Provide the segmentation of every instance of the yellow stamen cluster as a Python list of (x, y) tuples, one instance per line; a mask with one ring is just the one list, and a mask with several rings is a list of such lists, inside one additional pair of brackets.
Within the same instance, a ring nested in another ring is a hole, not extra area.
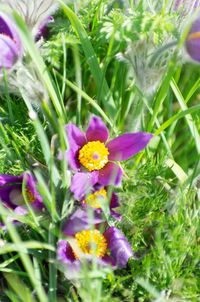
[(86, 144), (80, 149), (78, 158), (80, 162), (84, 167), (90, 171), (99, 170), (101, 169), (107, 164), (108, 160), (109, 151), (108, 150), (105, 146), (105, 144), (99, 141), (91, 141), (93, 142), (89, 142)]
[(92, 207), (93, 208), (101, 208), (101, 201), (102, 199), (106, 199), (107, 195), (106, 189), (102, 188), (101, 189), (97, 191), (92, 194), (88, 195), (86, 199), (82, 202)]
[(27, 199), (27, 200), (29, 203), (33, 203), (35, 200), (35, 198), (33, 194), (30, 190), (31, 189), (26, 188), (25, 191), (25, 195)]
[[(76, 233), (75, 238), (80, 249), (84, 254), (93, 254), (97, 257), (102, 257), (105, 255), (107, 248), (107, 243), (105, 237), (97, 230), (83, 230), (83, 231)], [(76, 258), (79, 258), (77, 257), (79, 256), (75, 255)]]

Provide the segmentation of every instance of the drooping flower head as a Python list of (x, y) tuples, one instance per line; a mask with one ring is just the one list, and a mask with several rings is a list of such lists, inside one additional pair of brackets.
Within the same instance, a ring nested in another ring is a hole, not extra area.
[(102, 187), (102, 186), (98, 184), (93, 187), (91, 192), (89, 193), (91, 194), (86, 194), (81, 200), (75, 196), (76, 199), (81, 202), (82, 207), (87, 210), (88, 207), (90, 207), (97, 213), (102, 213), (102, 209), (108, 204), (110, 211), (111, 216), (118, 220), (121, 220), (121, 215), (113, 209), (117, 209), (120, 205), (118, 195), (114, 192), (112, 192), (111, 196), (109, 196), (107, 187)]
[(18, 60), (20, 57), (22, 53), (22, 46), (19, 35), (14, 23), (11, 18), (10, 18), (6, 15), (2, 13), (0, 13), (0, 75), (2, 75), (3, 71), (3, 69), (11, 69)]
[(115, 268), (124, 268), (127, 264), (128, 260), (133, 256), (133, 252), (129, 243), (124, 235), (120, 230), (115, 227), (109, 227), (103, 232), (94, 226), (100, 221), (94, 217), (94, 219), (90, 218), (86, 212), (79, 209), (69, 219), (66, 223), (63, 232), (67, 237), (65, 240), (61, 240), (58, 242), (57, 257), (60, 262), (66, 265), (66, 268), (69, 268), (73, 270), (80, 269), (81, 261), (85, 259), (90, 260), (92, 259), (92, 255), (96, 257), (97, 261), (105, 265), (111, 265)]
[(152, 134), (144, 132), (130, 133), (126, 133), (111, 140), (109, 140), (109, 132), (106, 126), (100, 118), (96, 116), (93, 116), (90, 122), (85, 134), (73, 124), (67, 124), (66, 128), (69, 144), (69, 150), (67, 153), (67, 159), (70, 166), (76, 173), (72, 180), (71, 191), (75, 194), (76, 198), (82, 199), (85, 195), (91, 192), (91, 187), (98, 183), (103, 186), (112, 185), (119, 185), (121, 182), (123, 172), (118, 162), (128, 159), (140, 151), (143, 150), (152, 138)]
[[(19, 176), (17, 176), (2, 174), (0, 176), (0, 199), (4, 204), (5, 206), (10, 208), (14, 210), (14, 211), (18, 213), (22, 213), (26, 214), (26, 205), (25, 198), (30, 204), (34, 209), (39, 210), (43, 208), (44, 206), (41, 197), (37, 191), (36, 185), (36, 181), (32, 175), (27, 172), (26, 172)], [(25, 197), (23, 194), (23, 183), (25, 186), (25, 193), (24, 191)]]
[(191, 27), (185, 43), (187, 53), (193, 60), (200, 63), (200, 14), (198, 17), (193, 23)]

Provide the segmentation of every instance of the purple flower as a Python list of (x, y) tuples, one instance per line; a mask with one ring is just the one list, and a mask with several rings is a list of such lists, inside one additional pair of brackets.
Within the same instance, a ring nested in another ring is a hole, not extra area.
[(75, 271), (80, 269), (80, 264), (83, 259), (91, 260), (94, 255), (98, 262), (104, 265), (111, 265), (115, 268), (124, 268), (127, 264), (128, 260), (133, 256), (133, 252), (129, 243), (124, 235), (120, 230), (115, 227), (109, 227), (103, 232), (95, 226), (97, 221), (96, 217), (89, 221), (88, 214), (83, 211), (79, 209), (70, 217), (65, 226), (63, 232), (67, 236), (66, 240), (59, 240), (58, 244), (57, 255), (58, 260), (62, 263), (65, 264), (67, 269), (71, 269)]
[(1, 52), (0, 59), (0, 74), (4, 73), (3, 72), (3, 69), (9, 69), (13, 67), (13, 66), (17, 61), (21, 55), (22, 53), (22, 46), (19, 35), (16, 28), (14, 23), (13, 22), (9, 17), (2, 13), (0, 13), (0, 54)]
[(186, 48), (187, 52), (191, 58), (195, 61), (200, 63), (200, 14), (198, 17), (193, 23), (190, 30), (185, 43)]
[(108, 140), (109, 136), (109, 132), (106, 126), (100, 118), (96, 116), (93, 116), (84, 135), (81, 130), (71, 123), (66, 126), (69, 144), (69, 150), (67, 153), (67, 157), (70, 167), (77, 171), (72, 180), (71, 191), (75, 194), (76, 198), (82, 199), (84, 195), (90, 193), (92, 187), (98, 183), (103, 186), (112, 185), (120, 185), (123, 173), (122, 169), (118, 163), (118, 161), (123, 161), (128, 159), (145, 148), (151, 139), (153, 135), (149, 133), (144, 132), (130, 133), (126, 133), (111, 140)]
[(13, 11), (13, 10), (17, 12), (24, 20), (26, 24), (31, 31), (34, 37), (37, 34), (38, 30), (41, 26), (43, 21), (45, 20), (55, 12), (58, 8), (58, 4), (53, 0), (36, 0), (32, 1), (28, 0), (0, 0)]
[(0, 199), (6, 207), (13, 209), (18, 215), (23, 215), (27, 213), (27, 211), (25, 205), (26, 205), (22, 191), (23, 183), (25, 183), (25, 193), (27, 201), (30, 203), (33, 208), (37, 210), (41, 210), (44, 206), (41, 197), (37, 191), (36, 186), (36, 182), (32, 175), (27, 172), (26, 172), (19, 176), (8, 175), (4, 174), (0, 174)]
[[(103, 186), (96, 184), (98, 185), (95, 185), (90, 194), (89, 194), (85, 196), (81, 200), (77, 198), (81, 203), (82, 207), (87, 210), (88, 206), (89, 207), (93, 208), (96, 213), (102, 213), (103, 204), (104, 202), (108, 202), (108, 188), (106, 187), (101, 187)], [(114, 192), (113, 191), (110, 197), (109, 202), (110, 213), (115, 219), (120, 220), (121, 220), (121, 215), (112, 209), (118, 208), (120, 204), (119, 205), (119, 200), (118, 195)]]

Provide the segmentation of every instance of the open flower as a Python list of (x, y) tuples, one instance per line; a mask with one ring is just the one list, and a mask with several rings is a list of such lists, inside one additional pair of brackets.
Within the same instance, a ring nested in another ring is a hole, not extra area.
[(186, 50), (188, 54), (191, 58), (192, 59), (197, 62), (200, 63), (200, 14), (198, 17), (193, 23), (191, 27), (188, 35), (185, 42)]
[(110, 213), (115, 219), (120, 220), (121, 220), (121, 215), (115, 211), (114, 210), (114, 209), (120, 207), (118, 195), (114, 192), (112, 192), (111, 196), (108, 196), (108, 188), (106, 187), (102, 187), (102, 186), (98, 184), (96, 185), (95, 185), (90, 193), (82, 198), (81, 200), (75, 196), (76, 199), (81, 202), (82, 207), (87, 210), (88, 206), (89, 207), (93, 208), (96, 213), (102, 213), (102, 208), (105, 207), (105, 202), (109, 202)]
[[(37, 210), (41, 210), (44, 206), (41, 197), (37, 191), (36, 186), (36, 182), (32, 175), (26, 172), (19, 176), (0, 174), (0, 199), (4, 204), (7, 207), (12, 209), (17, 213), (15, 214), (23, 215), (27, 213), (25, 199), (29, 202), (32, 207)], [(23, 182), (25, 185), (24, 195), (23, 192)]]
[(112, 265), (113, 268), (124, 268), (127, 264), (128, 260), (133, 256), (133, 252), (129, 243), (124, 235), (120, 230), (115, 227), (109, 227), (103, 232), (95, 227), (96, 223), (96, 218), (92, 221), (86, 220), (87, 215), (84, 211), (78, 210), (70, 217), (65, 226), (63, 232), (65, 236), (67, 236), (66, 240), (59, 240), (58, 244), (57, 255), (58, 260), (62, 263), (66, 265), (66, 267), (75, 270), (80, 268), (81, 261), (85, 259), (90, 261), (94, 255), (97, 261), (103, 265)]
[(72, 180), (71, 190), (75, 195), (76, 197), (81, 198), (91, 191), (91, 187), (98, 183), (103, 186), (111, 185), (120, 185), (123, 173), (122, 169), (118, 163), (118, 161), (126, 160), (145, 148), (149, 142), (153, 135), (149, 133), (144, 132), (130, 133), (126, 133), (111, 140), (109, 140), (109, 132), (106, 126), (100, 118), (96, 116), (92, 116), (90, 123), (84, 135), (81, 130), (71, 123), (66, 126), (66, 128), (69, 144), (69, 150), (67, 153), (67, 158), (71, 168), (77, 171)]
[(15, 25), (12, 20), (6, 15), (2, 13), (0, 13), (0, 54), (1, 52), (0, 59), (0, 75), (4, 74), (3, 73), (3, 69), (11, 69), (18, 60), (22, 53), (22, 46), (19, 35), (15, 26)]

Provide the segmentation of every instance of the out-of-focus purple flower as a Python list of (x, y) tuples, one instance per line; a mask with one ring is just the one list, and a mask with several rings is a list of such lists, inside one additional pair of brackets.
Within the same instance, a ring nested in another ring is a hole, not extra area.
[(75, 194), (76, 198), (82, 199), (86, 194), (90, 193), (92, 187), (98, 183), (103, 186), (112, 185), (120, 185), (123, 173), (122, 169), (118, 163), (118, 161), (123, 161), (128, 159), (145, 148), (153, 136), (152, 134), (144, 132), (130, 133), (126, 133), (111, 140), (108, 140), (109, 136), (109, 132), (106, 126), (100, 118), (94, 115), (91, 119), (85, 134), (83, 134), (81, 130), (71, 123), (66, 126), (69, 145), (69, 150), (67, 153), (67, 159), (71, 168), (77, 172), (72, 179), (71, 191)]
[[(115, 268), (124, 268), (127, 264), (128, 260), (133, 256), (133, 252), (129, 243), (124, 235), (120, 230), (115, 227), (109, 227), (103, 232), (96, 228), (94, 223), (93, 227), (85, 218), (87, 214), (84, 214), (84, 211), (77, 210), (72, 216), (66, 224), (63, 231), (66, 236), (67, 236), (66, 240), (61, 240), (58, 242), (57, 257), (59, 261), (65, 264), (67, 268), (74, 269), (75, 270), (80, 268), (80, 264), (82, 260), (86, 258), (88, 260), (92, 259), (92, 256), (95, 256), (98, 262), (100, 262), (105, 265), (111, 265)], [(80, 220), (78, 224), (73, 222), (74, 219), (77, 223), (77, 219)]]
[(191, 58), (195, 61), (200, 63), (200, 14), (198, 17), (193, 23), (191, 27), (185, 43), (186, 48), (187, 52)]
[(4, 174), (0, 174), (0, 199), (6, 207), (13, 209), (17, 215), (25, 215), (27, 212), (25, 200), (23, 194), (23, 183), (25, 183), (25, 191), (24, 193), (27, 200), (30, 204), (35, 210), (40, 210), (44, 207), (41, 196), (40, 195), (37, 190), (36, 185), (36, 181), (32, 175), (27, 172), (26, 172), (19, 176), (8, 175)]
[(54, 21), (54, 18), (52, 16), (48, 16), (45, 20), (42, 21), (38, 29), (36, 36), (35, 35), (35, 40), (38, 41), (42, 38), (45, 39), (48, 37), (49, 31), (48, 25)]
[(103, 203), (105, 202), (109, 202), (110, 213), (115, 219), (120, 220), (121, 220), (121, 215), (115, 211), (114, 210), (114, 209), (119, 207), (120, 205), (118, 195), (114, 192), (113, 191), (108, 201), (108, 188), (106, 187), (101, 187), (103, 186), (96, 184), (98, 185), (95, 185), (90, 194), (87, 195), (82, 198), (81, 200), (77, 198), (78, 201), (80, 201), (83, 208), (86, 209), (89, 207), (93, 208), (96, 213), (102, 213), (102, 209), (104, 205)]
[(194, 10), (198, 8), (199, 6), (200, 8), (200, 0), (175, 0), (174, 3), (174, 9), (177, 10), (181, 10), (185, 12), (194, 12)]
[(0, 76), (3, 72), (3, 69), (11, 69), (16, 62), (17, 62), (20, 57), (22, 53), (22, 46), (18, 32), (13, 21), (6, 15), (2, 13), (0, 13)]
[(28, 27), (32, 32), (33, 36), (36, 36), (39, 28), (41, 27), (43, 21), (50, 16), (57, 10), (58, 6), (58, 5), (55, 0), (31, 0), (33, 1), (27, 0), (1, 0), (2, 3), (14, 10), (23, 18), (25, 22)]

